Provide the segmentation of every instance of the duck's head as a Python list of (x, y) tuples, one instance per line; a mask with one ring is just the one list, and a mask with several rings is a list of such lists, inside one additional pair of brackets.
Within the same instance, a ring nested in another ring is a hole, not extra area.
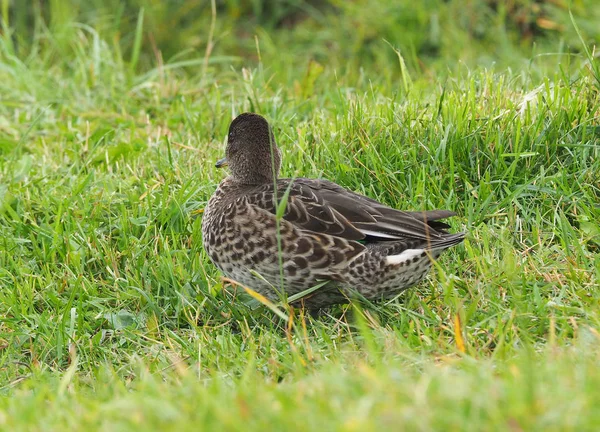
[(281, 155), (268, 122), (260, 115), (252, 113), (243, 113), (234, 119), (230, 125), (226, 150), (226, 157), (216, 163), (217, 168), (228, 166), (234, 180), (244, 184), (257, 184), (272, 183), (278, 175), (281, 162)]

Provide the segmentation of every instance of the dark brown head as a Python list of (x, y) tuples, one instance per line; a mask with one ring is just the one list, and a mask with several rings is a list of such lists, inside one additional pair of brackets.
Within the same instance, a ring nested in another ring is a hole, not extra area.
[(279, 173), (281, 158), (280, 152), (277, 146), (271, 129), (267, 121), (261, 115), (250, 113), (243, 113), (234, 119), (230, 125), (226, 150), (226, 157), (218, 161), (215, 167), (229, 166), (232, 177), (237, 181), (244, 184), (257, 184), (272, 183)]

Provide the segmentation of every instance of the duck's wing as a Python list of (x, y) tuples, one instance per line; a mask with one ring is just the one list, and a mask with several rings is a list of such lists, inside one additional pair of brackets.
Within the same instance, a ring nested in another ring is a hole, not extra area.
[(277, 202), (287, 195), (283, 218), (305, 230), (344, 238), (348, 240), (370, 240), (374, 241), (408, 239), (412, 238), (432, 241), (444, 239), (448, 234), (442, 230), (449, 226), (438, 220), (455, 215), (452, 211), (438, 210), (423, 212), (404, 212), (390, 208), (372, 199), (348, 190), (332, 182), (325, 180), (298, 178), (300, 179), (281, 179), (277, 181), (277, 193), (272, 184), (262, 185), (248, 195), (250, 202), (276, 214)]

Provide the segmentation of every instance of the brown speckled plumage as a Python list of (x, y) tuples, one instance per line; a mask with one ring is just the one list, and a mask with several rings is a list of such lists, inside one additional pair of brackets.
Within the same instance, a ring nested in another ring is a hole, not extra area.
[[(316, 309), (344, 302), (356, 292), (370, 300), (392, 297), (418, 282), (427, 274), (432, 262), (443, 250), (462, 241), (465, 233), (449, 234), (444, 230), (449, 226), (439, 221), (455, 214), (449, 211), (405, 212), (393, 209), (367, 197), (354, 193), (326, 180), (299, 178), (273, 180), (279, 172), (281, 156), (268, 123), (259, 115), (246, 113), (237, 117), (230, 126), (225, 160), (219, 161), (216, 166), (229, 165), (232, 174), (221, 182), (205, 209), (202, 226), (204, 246), (210, 258), (225, 275), (273, 300), (281, 299), (281, 287), (288, 297), (326, 281), (330, 282), (302, 299), (307, 308)], [(287, 192), (287, 201), (283, 217), (276, 223), (277, 205)]]

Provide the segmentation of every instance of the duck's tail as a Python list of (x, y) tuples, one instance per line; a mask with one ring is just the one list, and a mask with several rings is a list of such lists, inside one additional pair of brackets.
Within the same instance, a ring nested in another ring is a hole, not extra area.
[(380, 254), (386, 257), (387, 264), (392, 265), (401, 265), (423, 257), (429, 254), (435, 258), (441, 254), (444, 250), (449, 248), (462, 242), (465, 237), (465, 232), (449, 234), (441, 238), (430, 240), (422, 240), (418, 239), (402, 240), (390, 242), (381, 242), (368, 244), (367, 246), (372, 252)]

